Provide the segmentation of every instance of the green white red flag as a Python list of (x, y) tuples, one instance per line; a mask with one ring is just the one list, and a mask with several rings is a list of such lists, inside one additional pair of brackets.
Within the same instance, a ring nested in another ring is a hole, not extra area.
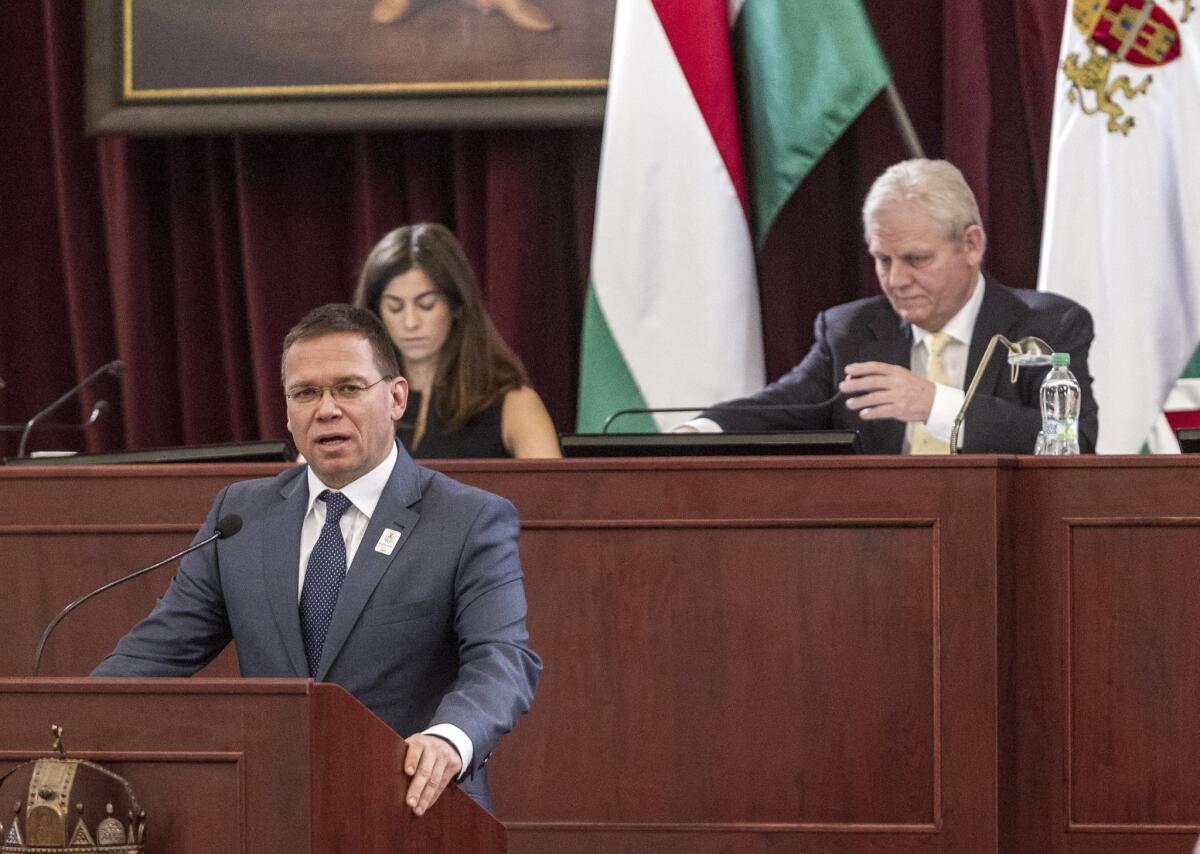
[[(593, 432), (617, 409), (697, 405), (743, 395), (761, 387), (765, 381), (754, 246), (765, 238), (777, 214), (807, 172), (886, 83), (888, 71), (859, 0), (814, 3), (789, 0), (618, 0), (598, 192), (590, 284), (583, 331), (578, 430)], [(687, 416), (628, 416), (613, 423), (613, 430), (653, 431), (672, 427)]]

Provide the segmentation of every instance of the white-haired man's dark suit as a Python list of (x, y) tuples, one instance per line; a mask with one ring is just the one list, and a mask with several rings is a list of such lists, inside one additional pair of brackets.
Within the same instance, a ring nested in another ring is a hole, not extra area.
[[(700, 414), (727, 431), (747, 432), (807, 429), (851, 429), (859, 431), (862, 452), (872, 454), (901, 453), (906, 424), (894, 419), (865, 420), (846, 406), (843, 398), (820, 408), (766, 411), (754, 409), (760, 405), (815, 404), (833, 397), (849, 363), (877, 361), (909, 368), (913, 342), (912, 327), (895, 313), (883, 295), (839, 305), (820, 314), (815, 323), (815, 343), (800, 364), (775, 382), (747, 398), (725, 402)], [(1094, 334), (1089, 311), (1063, 296), (1029, 290), (1011, 289), (986, 276), (985, 290), (971, 339), (966, 369), (966, 383), (970, 381), (992, 336), (998, 332), (1013, 340), (1032, 335), (1043, 339), (1055, 350), (1071, 354), (1071, 369), (1083, 391), (1078, 435), (1082, 452), (1094, 452), (1098, 428), (1098, 412), (1086, 359)], [(1022, 369), (1015, 384), (1010, 382), (1009, 368), (1002, 354), (994, 354), (967, 413), (963, 430), (963, 452), (1031, 453), (1041, 425), (1040, 386), (1048, 369)]]

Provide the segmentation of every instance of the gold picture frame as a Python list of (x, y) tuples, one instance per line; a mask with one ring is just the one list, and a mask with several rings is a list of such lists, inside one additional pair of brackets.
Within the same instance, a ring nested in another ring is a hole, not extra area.
[(86, 0), (86, 127), (91, 134), (140, 134), (461, 127), (597, 125), (602, 120), (615, 0), (204, 0)]

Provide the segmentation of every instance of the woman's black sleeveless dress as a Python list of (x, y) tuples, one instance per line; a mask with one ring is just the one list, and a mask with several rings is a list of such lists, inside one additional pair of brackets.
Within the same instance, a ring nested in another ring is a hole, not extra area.
[(416, 450), (412, 449), (412, 439), (421, 405), (421, 393), (411, 391), (404, 418), (397, 425), (397, 434), (404, 446), (415, 459), (470, 458), (506, 458), (510, 456), (503, 443), (501, 428), (501, 416), (503, 397), (493, 406), (478, 414), (456, 431), (450, 432), (439, 418), (432, 404), (427, 415), (426, 429)]

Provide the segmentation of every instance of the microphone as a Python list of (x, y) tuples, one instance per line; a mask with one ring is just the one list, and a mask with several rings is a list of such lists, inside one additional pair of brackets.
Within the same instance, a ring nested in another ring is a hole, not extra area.
[(111, 407), (107, 400), (102, 400), (96, 402), (87, 420), (77, 427), (70, 429), (83, 429), (94, 424), (111, 411)]
[(104, 365), (94, 371), (48, 406), (34, 415), (25, 425), (20, 441), (17, 457), (26, 457), (26, 448), (29, 437), (35, 425), (45, 416), (76, 395), (85, 387), (103, 374), (108, 373), (115, 377), (119, 377), (124, 373), (126, 366), (124, 362), (118, 359)]
[[(87, 420), (77, 424), (64, 424), (60, 423), (41, 425), (41, 429), (48, 431), (64, 432), (73, 431), (80, 431), (94, 424), (105, 416), (111, 411), (111, 407), (107, 400), (101, 400), (96, 402)], [(11, 432), (24, 431), (26, 424), (14, 424), (12, 425), (0, 425), (0, 432)]]
[(607, 433), (611, 424), (618, 418), (627, 415), (642, 414), (681, 413), (717, 410), (776, 411), (810, 411), (830, 406), (844, 395), (839, 391), (826, 400), (815, 403), (767, 404), (744, 403), (738, 404), (723, 404), (679, 407), (639, 408), (625, 408), (612, 413), (605, 421), (600, 431), (601, 434)]
[(46, 644), (55, 627), (71, 612), (90, 599), (112, 588), (132, 580), (172, 562), (217, 540), (231, 537), (241, 530), (243, 519), (234, 513), (220, 519), (213, 534), (208, 537), (161, 561), (109, 582), (71, 602), (54, 617), (43, 632), (34, 652), (32, 671), (34, 677), (38, 676), (41, 658)]

